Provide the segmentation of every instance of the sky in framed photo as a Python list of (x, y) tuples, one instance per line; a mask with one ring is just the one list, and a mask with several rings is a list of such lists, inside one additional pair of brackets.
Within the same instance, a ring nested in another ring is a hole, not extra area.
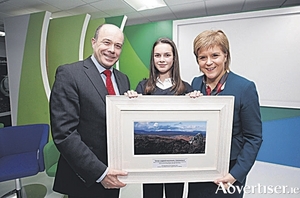
[(180, 154), (205, 153), (206, 131), (207, 121), (174, 121), (170, 122), (166, 121), (160, 121), (142, 122), (134, 122), (134, 155), (160, 154)]

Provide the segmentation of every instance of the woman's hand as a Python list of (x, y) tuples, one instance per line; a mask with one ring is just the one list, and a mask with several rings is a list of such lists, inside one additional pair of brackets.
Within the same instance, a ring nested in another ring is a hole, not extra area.
[(199, 91), (196, 90), (192, 92), (185, 94), (188, 96), (190, 96), (190, 98), (197, 98), (204, 95)]
[(130, 98), (136, 98), (140, 95), (141, 95), (143, 94), (138, 94), (136, 91), (132, 90), (128, 90), (128, 91), (124, 93), (124, 95), (129, 97)]
[(214, 181), (215, 184), (220, 185), (218, 184), (223, 183), (224, 186), (227, 190), (230, 184), (235, 184), (233, 183), (237, 180), (229, 173), (222, 178), (220, 178)]

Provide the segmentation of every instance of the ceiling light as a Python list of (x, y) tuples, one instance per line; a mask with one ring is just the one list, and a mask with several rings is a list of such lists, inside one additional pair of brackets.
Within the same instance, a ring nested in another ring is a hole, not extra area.
[(159, 7), (163, 7), (167, 5), (165, 4), (164, 0), (123, 0), (136, 10), (139, 11), (150, 9), (158, 8)]
[(0, 36), (4, 37), (5, 36), (5, 32), (0, 31)]

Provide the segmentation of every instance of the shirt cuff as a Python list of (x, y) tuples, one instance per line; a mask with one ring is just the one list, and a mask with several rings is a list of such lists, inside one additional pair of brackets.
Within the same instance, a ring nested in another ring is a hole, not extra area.
[(98, 180), (95, 181), (98, 183), (100, 183), (104, 178), (107, 174), (108, 172), (108, 167)]

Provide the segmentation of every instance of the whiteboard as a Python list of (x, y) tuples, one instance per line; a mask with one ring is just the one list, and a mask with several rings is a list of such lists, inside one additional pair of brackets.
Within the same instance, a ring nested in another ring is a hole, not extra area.
[(231, 62), (230, 67), (231, 71), (247, 78), (255, 83), (258, 91), (261, 106), (292, 108), (300, 108), (300, 10), (300, 6), (295, 7), (234, 14), (179, 20), (173, 21), (173, 39), (178, 48), (181, 74), (183, 80), (191, 83), (192, 79), (196, 76), (201, 75), (196, 59), (193, 53), (193, 39), (201, 32), (208, 29), (218, 30), (219, 29), (223, 30), (229, 39), (231, 56)]

